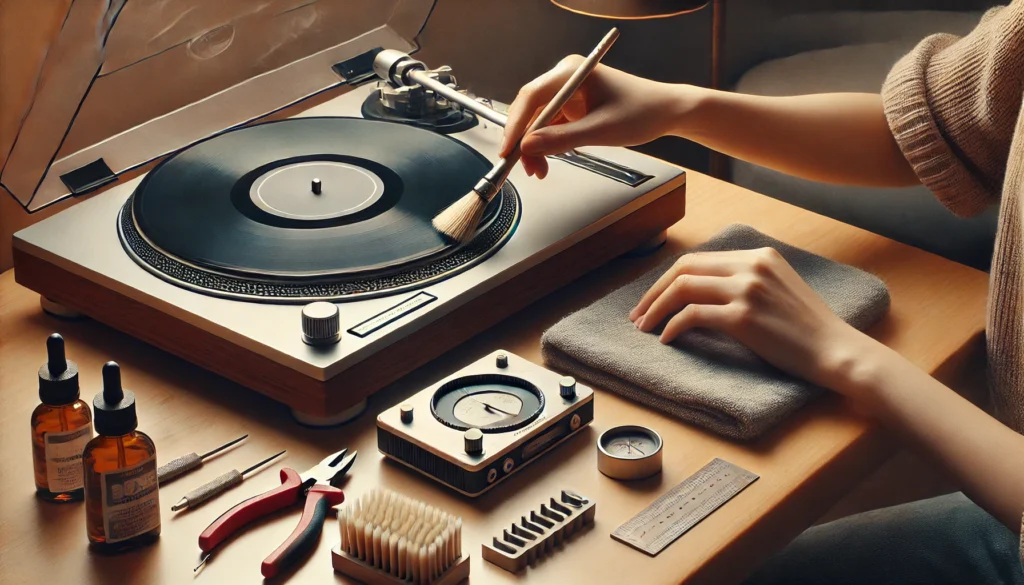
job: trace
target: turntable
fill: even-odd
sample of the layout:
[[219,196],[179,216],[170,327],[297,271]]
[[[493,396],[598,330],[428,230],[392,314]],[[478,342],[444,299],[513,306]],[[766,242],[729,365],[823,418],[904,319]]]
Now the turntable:
[[[471,189],[497,159],[504,105],[469,94],[448,67],[432,69],[410,57],[434,2],[420,0],[337,2],[323,0],[280,13],[255,28],[290,30],[280,19],[317,11],[307,37],[269,48],[251,39],[248,16],[199,34],[154,56],[131,63],[132,32],[118,28],[153,21],[142,13],[153,6],[127,3],[113,25],[107,60],[123,58],[120,69],[106,63],[67,121],[70,129],[51,155],[37,145],[12,154],[0,180],[30,210],[103,187],[104,191],[14,235],[16,281],[40,293],[49,310],[83,313],[286,404],[301,422],[330,425],[360,413],[371,393],[606,261],[657,239],[684,214],[685,174],[680,168],[623,148],[588,148],[554,157],[548,178],[539,182],[517,169],[488,208],[471,242],[455,246],[433,231],[431,218]],[[130,73],[166,80],[153,67],[174,67],[200,76],[205,83],[168,85],[159,100],[151,87],[139,91],[141,105],[118,117],[95,102],[120,90],[130,103]],[[330,88],[341,94],[288,119],[250,123],[287,105],[300,103]],[[125,172],[155,160],[161,161],[143,176],[124,180]],[[282,62],[254,61],[253,54],[265,50]],[[49,163],[11,166],[36,154]],[[237,79],[239,63],[246,63],[248,77]],[[351,38],[338,45],[338,30]],[[69,20],[66,28],[91,24]]]

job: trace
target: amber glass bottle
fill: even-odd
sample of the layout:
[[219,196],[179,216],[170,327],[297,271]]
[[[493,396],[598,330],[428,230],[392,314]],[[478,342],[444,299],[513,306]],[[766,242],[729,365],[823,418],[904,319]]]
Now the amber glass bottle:
[[74,362],[66,359],[64,340],[59,334],[54,333],[47,340],[48,361],[38,370],[40,405],[32,412],[31,423],[35,487],[38,496],[48,501],[63,502],[77,501],[83,498],[83,470],[81,460],[84,448],[92,436],[92,418],[87,404],[78,398],[80,394],[78,367]]
[[154,542],[158,539],[161,530],[155,445],[149,437],[138,431],[135,396],[131,391],[122,389],[119,366],[109,361],[103,368],[103,391],[95,397],[93,404],[97,436],[89,442],[84,451],[85,491],[87,532],[90,543],[94,549],[105,552],[114,552]]

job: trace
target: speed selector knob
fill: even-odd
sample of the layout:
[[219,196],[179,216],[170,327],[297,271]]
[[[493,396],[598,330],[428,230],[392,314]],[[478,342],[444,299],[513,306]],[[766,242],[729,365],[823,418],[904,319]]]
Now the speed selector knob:
[[565,376],[559,381],[560,389],[560,394],[562,398],[569,399],[575,398],[576,394],[576,381],[573,377]]
[[339,308],[332,303],[320,301],[308,304],[303,307],[301,316],[302,332],[302,338],[305,343],[316,346],[330,345],[338,342],[341,338]]
[[465,432],[464,436],[465,448],[465,452],[470,455],[480,455],[483,451],[483,434],[479,429],[471,428]]

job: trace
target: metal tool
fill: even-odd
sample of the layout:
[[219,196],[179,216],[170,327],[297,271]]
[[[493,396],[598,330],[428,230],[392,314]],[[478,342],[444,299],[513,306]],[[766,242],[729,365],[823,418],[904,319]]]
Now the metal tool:
[[759,476],[721,459],[716,458],[702,469],[676,486],[611,534],[612,538],[637,549],[651,556],[655,555],[759,478]]
[[187,508],[193,508],[233,487],[241,484],[248,474],[255,471],[286,453],[286,449],[257,463],[241,472],[234,469],[192,490],[183,496],[180,501],[171,507],[171,511],[178,511]]
[[503,530],[501,537],[494,536],[491,543],[482,543],[482,555],[484,559],[506,570],[514,573],[524,569],[563,544],[573,535],[594,522],[596,511],[596,502],[569,490],[562,490],[559,499],[550,498],[549,502],[523,516],[509,528]]
[[338,487],[356,459],[357,452],[348,453],[346,448],[323,459],[314,467],[301,474],[288,467],[283,468],[280,474],[282,485],[238,504],[216,519],[199,537],[199,546],[202,552],[202,557],[196,571],[210,559],[213,549],[234,533],[253,521],[300,502],[305,502],[299,523],[289,537],[262,562],[261,571],[265,578],[271,578],[310,550],[320,537],[322,526],[329,509],[344,501],[344,494]]
[[162,486],[179,477],[203,465],[204,460],[246,439],[249,435],[245,434],[214,449],[200,456],[194,452],[177,458],[159,467],[157,471],[158,483]]

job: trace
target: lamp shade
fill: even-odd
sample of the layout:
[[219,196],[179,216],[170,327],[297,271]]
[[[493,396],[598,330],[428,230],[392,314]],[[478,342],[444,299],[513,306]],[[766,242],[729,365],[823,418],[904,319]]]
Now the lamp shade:
[[710,0],[551,0],[553,4],[570,11],[590,16],[622,20],[632,20],[662,18],[682,14],[699,10],[708,4]]

